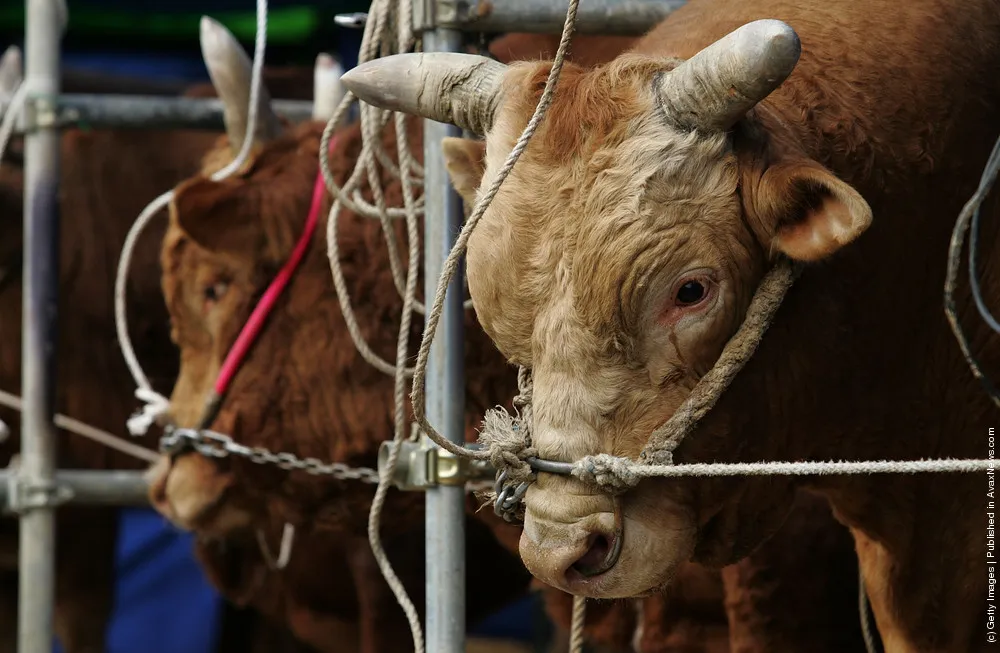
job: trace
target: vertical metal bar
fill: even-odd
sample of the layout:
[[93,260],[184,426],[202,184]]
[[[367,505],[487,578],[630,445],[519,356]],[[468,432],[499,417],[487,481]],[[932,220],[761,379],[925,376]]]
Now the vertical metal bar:
[[[59,171],[59,133],[53,128],[33,130],[26,135],[24,149],[24,213],[22,390],[24,399],[20,466],[24,504],[20,522],[19,566],[20,571],[18,653],[50,653],[52,644],[54,591],[55,532],[54,509],[50,506],[31,507],[32,503],[46,497],[53,482],[56,443],[53,422],[55,390],[54,352],[57,340],[58,258],[59,223],[56,191]],[[62,23],[58,3],[54,0],[26,0],[25,82],[33,96],[54,97],[59,91],[59,55]]]
[[[426,492],[426,623],[428,653],[465,653],[465,495],[463,487],[435,486]],[[455,442],[464,442],[464,419],[465,397],[464,371],[463,296],[462,270],[453,279],[448,291],[442,317],[428,363],[427,401],[429,422],[446,437]],[[461,135],[457,127],[427,120],[424,127],[425,265],[425,297],[433,297],[444,262],[461,228],[463,217],[459,198],[450,185],[443,158],[441,142],[444,137]],[[438,29],[425,32],[423,37],[424,51],[458,51],[461,44],[461,32]]]

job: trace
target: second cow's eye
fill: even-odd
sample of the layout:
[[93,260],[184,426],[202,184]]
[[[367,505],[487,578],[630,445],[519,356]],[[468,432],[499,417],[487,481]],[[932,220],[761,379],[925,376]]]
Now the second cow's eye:
[[203,292],[206,308],[210,307],[216,303],[224,296],[227,291],[229,286],[228,282],[222,281],[218,281],[205,287]]

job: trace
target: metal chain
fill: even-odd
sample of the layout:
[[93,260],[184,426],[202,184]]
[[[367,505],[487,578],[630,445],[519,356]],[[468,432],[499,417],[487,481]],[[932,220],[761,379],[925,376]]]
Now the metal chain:
[[377,470],[365,467],[351,467],[342,463],[325,463],[318,459],[311,457],[301,458],[289,452],[275,453],[263,447],[249,447],[235,442],[230,436],[209,430],[198,430],[183,428],[173,428],[163,435],[160,441],[160,449],[165,454],[177,454],[189,448],[204,456],[212,458],[223,458],[233,455],[246,458],[258,464],[273,464],[282,469],[304,471],[313,475],[329,476],[341,480],[355,480],[370,484],[378,485],[379,477]]
[[[246,458],[258,464],[273,464],[284,470],[296,470],[319,476],[328,476],[340,480],[354,480],[368,484],[377,485],[379,481],[379,474],[377,470],[365,467],[353,467],[340,463],[325,463],[313,457],[301,458],[294,454],[287,452],[275,453],[263,447],[249,447],[235,442],[230,436],[209,430],[198,431],[194,429],[180,428],[170,428],[160,439],[160,451],[165,455],[177,454],[189,449],[210,458],[223,458],[233,455]],[[468,481],[465,485],[466,492],[479,492],[493,487],[493,481]]]

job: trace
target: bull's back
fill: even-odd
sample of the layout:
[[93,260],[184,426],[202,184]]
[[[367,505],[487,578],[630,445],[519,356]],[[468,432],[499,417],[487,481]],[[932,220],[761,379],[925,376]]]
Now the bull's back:
[[865,3],[848,0],[692,0],[640,40],[632,50],[646,55],[687,58],[739,26],[758,19],[774,18],[788,23],[801,38],[802,57],[789,79],[762,104],[778,113],[814,157],[843,173],[857,172],[863,178],[877,168],[891,180],[894,167],[906,167],[900,174],[909,175],[915,162],[927,172],[955,140],[954,126],[974,121],[984,125],[1000,111],[1000,85],[991,82],[1000,66],[1000,4],[992,0],[873,0]]

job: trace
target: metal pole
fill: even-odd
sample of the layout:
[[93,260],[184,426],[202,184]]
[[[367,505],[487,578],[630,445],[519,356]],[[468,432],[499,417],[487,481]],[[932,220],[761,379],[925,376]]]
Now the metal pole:
[[[106,128],[127,129],[161,129],[184,128],[208,130],[224,130],[222,101],[214,98],[202,98],[85,94],[65,94],[54,98],[46,97],[42,100],[43,106],[36,116],[37,126]],[[313,103],[309,101],[274,99],[271,104],[277,114],[294,122],[311,120]]]
[[[463,486],[438,486],[428,488],[426,495],[426,640],[428,653],[465,653],[465,495]],[[427,397],[428,419],[439,432],[453,442],[464,442],[465,385],[464,381],[463,286],[461,269],[449,287],[438,333],[430,353],[427,376]],[[425,267],[425,297],[434,297],[444,262],[461,228],[463,217],[460,201],[450,184],[440,143],[444,137],[461,135],[457,127],[427,120],[424,127]],[[423,34],[424,51],[460,51],[461,33],[452,30],[438,29]]]
[[[54,476],[57,488],[56,497],[59,505],[69,504],[111,506],[128,506],[141,507],[148,506],[148,486],[144,472],[118,470],[114,471],[92,470],[56,470]],[[10,499],[10,483],[17,480],[16,473],[3,469],[0,473],[0,504],[6,504]]]
[[[427,0],[414,5],[414,20],[416,25],[428,29],[435,25],[465,32],[494,34],[507,32],[551,34],[561,34],[565,23],[566,0]],[[687,0],[589,0],[578,9],[575,33],[586,34],[632,36],[642,35],[684,4]],[[366,12],[338,14],[334,22],[342,27],[362,30],[369,16]]]
[[[19,549],[18,653],[50,653],[53,637],[55,534],[54,508],[46,504],[53,482],[56,442],[53,422],[55,389],[54,352],[57,340],[58,271],[59,231],[57,195],[60,138],[58,131],[42,128],[26,135],[24,146],[24,213],[22,390],[24,399],[20,467],[19,471],[24,501],[21,506]],[[59,92],[59,63],[62,22],[58,3],[54,0],[26,0],[25,82],[33,94],[52,97]]]
[[[438,0],[436,10],[437,25],[469,32],[499,33],[506,32],[522,32],[560,34],[564,26],[567,4],[565,0]],[[589,0],[580,5],[575,31],[581,34],[626,35],[640,36],[685,3],[685,0]]]

